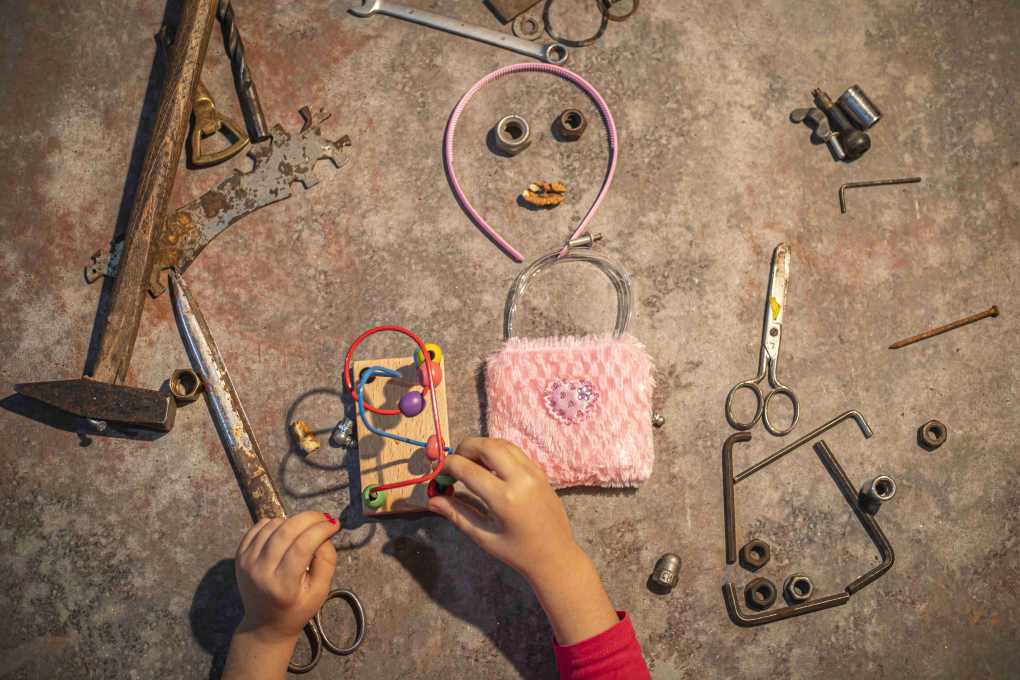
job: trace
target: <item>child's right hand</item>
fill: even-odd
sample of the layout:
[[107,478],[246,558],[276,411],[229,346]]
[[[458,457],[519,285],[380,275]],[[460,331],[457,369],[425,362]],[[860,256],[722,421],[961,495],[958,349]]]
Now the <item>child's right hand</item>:
[[446,457],[443,472],[453,476],[485,503],[489,511],[487,515],[455,498],[440,495],[429,500],[429,509],[448,518],[487,552],[512,567],[528,581],[546,612],[560,645],[578,642],[608,629],[619,621],[591,561],[574,539],[566,512],[541,469],[516,446],[502,439],[474,438],[461,442],[454,455]]

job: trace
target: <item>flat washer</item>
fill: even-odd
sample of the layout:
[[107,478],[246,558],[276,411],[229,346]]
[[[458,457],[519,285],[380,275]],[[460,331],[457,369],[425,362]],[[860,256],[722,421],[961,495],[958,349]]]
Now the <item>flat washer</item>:
[[512,24],[513,33],[518,37],[528,40],[534,41],[539,39],[543,34],[545,30],[545,25],[542,19],[539,15],[526,12],[519,15],[515,18]]

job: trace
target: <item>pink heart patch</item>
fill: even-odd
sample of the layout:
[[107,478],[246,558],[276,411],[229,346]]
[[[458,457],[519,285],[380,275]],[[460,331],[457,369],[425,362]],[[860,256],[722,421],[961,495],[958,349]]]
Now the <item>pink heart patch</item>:
[[547,410],[552,417],[568,426],[582,421],[594,412],[599,400],[599,391],[596,385],[589,380],[581,378],[562,378],[551,381],[544,390],[544,400]]

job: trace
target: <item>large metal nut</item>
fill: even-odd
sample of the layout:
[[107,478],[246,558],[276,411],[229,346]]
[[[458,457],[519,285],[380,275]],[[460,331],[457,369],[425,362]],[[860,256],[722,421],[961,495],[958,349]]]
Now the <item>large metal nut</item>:
[[190,368],[179,369],[174,372],[168,381],[168,385],[175,399],[181,402],[191,402],[198,399],[202,388],[202,382],[198,375]]
[[745,600],[750,607],[759,610],[763,610],[767,609],[773,605],[777,597],[777,590],[774,583],[766,578],[757,578],[748,583],[744,590]]
[[936,449],[946,441],[948,432],[946,426],[937,420],[932,420],[922,426],[919,431],[919,438],[922,445],[932,450]]
[[651,577],[654,582],[665,587],[671,588],[677,585],[681,566],[681,559],[678,555],[671,553],[666,553],[657,561]]
[[575,141],[579,139],[587,128],[587,120],[581,111],[574,109],[569,109],[564,111],[556,120],[555,125],[556,129],[563,138],[570,141]]
[[516,115],[509,115],[500,120],[495,129],[495,142],[497,147],[504,152],[512,156],[517,155],[530,146],[531,141],[529,124],[521,117]]
[[791,602],[805,602],[811,598],[813,589],[813,584],[808,576],[801,574],[793,574],[785,580],[784,589],[786,595]]
[[771,556],[771,548],[766,542],[756,539],[749,542],[741,549],[740,556],[743,562],[748,566],[754,569],[758,569],[767,564]]

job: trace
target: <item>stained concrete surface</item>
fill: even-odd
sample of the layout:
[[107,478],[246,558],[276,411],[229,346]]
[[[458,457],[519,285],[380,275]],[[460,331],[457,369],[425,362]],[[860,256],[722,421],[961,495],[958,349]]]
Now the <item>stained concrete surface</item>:
[[[1018,435],[1016,282],[1020,272],[1020,142],[1010,126],[1020,102],[1020,6],[1015,2],[644,2],[631,22],[611,25],[597,45],[571,51],[567,66],[593,84],[609,102],[620,136],[617,179],[592,226],[631,275],[635,302],[632,329],[657,361],[655,407],[664,414],[653,477],[638,491],[579,489],[560,492],[578,539],[597,565],[615,606],[629,610],[654,678],[1011,677],[1020,661]],[[334,112],[323,131],[352,137],[351,162],[339,171],[319,164],[321,183],[234,225],[203,252],[186,276],[206,313],[271,467],[294,510],[323,509],[343,517],[336,584],[356,591],[365,603],[370,627],[362,650],[344,659],[327,654],[311,678],[555,678],[548,624],[525,582],[439,518],[367,522],[355,502],[360,483],[347,453],[328,444],[304,458],[286,433],[289,421],[303,417],[324,441],[343,410],[339,389],[343,357],[355,335],[378,323],[399,323],[442,345],[447,358],[452,432],[457,440],[484,431],[479,363],[500,346],[504,296],[520,268],[484,237],[456,203],[443,171],[441,145],[449,114],[461,94],[490,70],[525,60],[508,52],[386,17],[355,18],[342,2],[252,2],[235,5],[268,120],[296,130],[305,103]],[[90,359],[103,284],[86,285],[82,268],[126,221],[163,71],[152,34],[180,8],[160,2],[6,2],[0,13],[0,148],[3,158],[0,378],[1,405],[0,678],[217,677],[240,608],[230,559],[250,520],[204,402],[181,407],[172,433],[143,438],[75,434],[80,422],[13,396],[14,383],[78,377]],[[824,436],[856,484],[882,472],[895,478],[899,491],[878,517],[897,553],[893,570],[839,608],[760,628],[740,629],[726,615],[721,586],[749,582],[753,574],[724,562],[720,448],[731,432],[721,406],[730,387],[754,372],[771,250],[783,239],[793,247],[792,278],[779,373],[801,398],[800,435],[847,409],[860,409],[875,431],[868,441],[849,423]],[[475,207],[529,259],[561,244],[595,196],[606,169],[605,136],[584,96],[552,75],[522,75],[493,83],[469,106],[456,140],[458,174]],[[771,542],[773,557],[760,573],[779,583],[793,571],[811,574],[820,593],[834,592],[875,564],[879,554],[807,446],[736,488],[739,544],[753,536]],[[887,114],[872,132],[874,149],[854,164],[838,163],[786,116],[820,86],[834,94],[859,82]],[[597,332],[612,324],[612,291],[597,272],[572,265],[549,273],[524,308],[532,335]],[[187,362],[166,295],[147,303],[127,383],[155,389]],[[486,145],[489,128],[507,112],[528,117],[536,137],[530,151],[510,160]],[[218,30],[202,74],[221,110],[240,119]],[[896,352],[890,342],[994,305],[1003,315]],[[246,160],[207,169],[180,168],[171,205],[182,206]],[[558,0],[552,16],[561,33],[580,38],[597,26],[594,2]],[[516,201],[527,182],[562,180],[570,198],[553,211],[530,211]],[[656,558],[669,550],[683,557],[680,585],[669,595],[651,593],[646,582]],[[557,113],[579,104],[593,123],[580,143],[556,141],[550,126]],[[839,214],[836,191],[843,182],[920,175],[921,184],[852,192],[848,214]],[[499,23],[481,1],[441,0],[426,7],[492,27]],[[758,426],[736,452],[738,470],[782,446]],[[917,446],[915,429],[933,417],[949,426],[948,443],[932,453]],[[363,357],[409,352],[397,337],[369,341]]]

